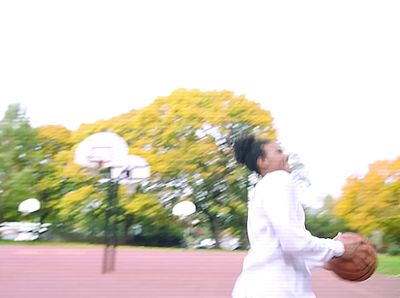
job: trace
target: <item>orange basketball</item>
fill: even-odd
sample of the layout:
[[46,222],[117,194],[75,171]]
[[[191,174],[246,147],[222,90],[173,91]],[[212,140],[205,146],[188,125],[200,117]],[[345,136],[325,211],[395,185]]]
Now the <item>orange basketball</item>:
[[[363,281],[369,278],[375,271],[377,266],[377,262],[376,253],[374,246],[368,240],[359,246],[355,252],[353,259],[348,260],[340,257],[335,258],[329,261],[328,264],[330,268],[336,275],[345,280],[352,281]],[[346,232],[341,235],[342,238],[366,239],[360,235],[356,233]]]

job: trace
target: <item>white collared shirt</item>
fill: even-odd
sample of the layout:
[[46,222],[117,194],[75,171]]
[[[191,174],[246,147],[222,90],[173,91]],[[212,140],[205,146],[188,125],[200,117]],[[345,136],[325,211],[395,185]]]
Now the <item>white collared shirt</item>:
[[244,260],[242,272],[236,282],[232,295],[235,298],[308,298],[315,297],[312,290],[311,279],[311,268],[321,266],[333,257],[343,255],[344,249],[342,242],[333,240],[314,237],[306,229],[304,224],[305,218],[303,207],[297,197],[291,175],[284,171],[275,171],[266,175],[259,181],[254,190],[249,196],[248,217],[247,228],[250,245],[250,249]]

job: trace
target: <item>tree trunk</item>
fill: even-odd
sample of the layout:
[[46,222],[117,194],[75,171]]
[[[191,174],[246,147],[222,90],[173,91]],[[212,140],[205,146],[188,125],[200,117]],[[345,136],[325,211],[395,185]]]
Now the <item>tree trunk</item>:
[[129,236],[131,236],[132,242],[133,240],[134,235],[129,235],[129,228],[132,226],[133,222],[133,216],[131,215],[127,215],[125,218],[124,222],[123,239],[123,244],[127,244],[129,240]]
[[208,215],[209,218],[211,230],[213,237],[214,238],[216,242],[216,245],[219,249],[220,245],[220,235],[218,222],[216,217]]
[[48,216],[50,212],[48,211],[44,211],[46,212],[42,212],[40,215],[40,219],[39,220],[40,224],[42,224],[46,221],[45,220]]
[[249,245],[249,243],[247,231],[247,220],[245,216],[242,227],[240,231],[240,236],[241,248],[243,249],[247,249]]

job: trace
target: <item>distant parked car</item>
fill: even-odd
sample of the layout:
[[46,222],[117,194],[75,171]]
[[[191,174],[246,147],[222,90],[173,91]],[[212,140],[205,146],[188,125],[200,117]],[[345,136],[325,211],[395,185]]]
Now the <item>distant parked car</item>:
[[38,239],[40,236],[48,231],[48,227],[52,224],[46,223],[42,224],[38,223],[28,222],[4,222],[0,224],[0,239],[4,240],[21,241],[32,241]]
[[201,240],[198,244],[197,244],[192,247],[194,248],[203,249],[207,249],[214,248],[216,244],[216,241],[213,239],[209,238]]
[[239,249],[241,248],[240,239],[232,236],[226,236],[222,238],[220,242],[220,246],[222,249],[229,250],[234,250]]

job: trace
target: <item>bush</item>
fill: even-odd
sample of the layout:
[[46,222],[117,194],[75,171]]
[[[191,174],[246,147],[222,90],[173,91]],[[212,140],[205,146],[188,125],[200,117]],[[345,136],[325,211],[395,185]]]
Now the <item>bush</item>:
[[306,219],[305,224],[306,228],[310,231],[313,236],[324,238],[332,238],[336,236],[338,232],[347,232],[352,231],[346,224],[343,220],[328,212],[322,213],[313,214],[306,211]]
[[393,244],[391,245],[390,245],[387,251],[388,254],[392,256],[399,256],[400,254],[400,245],[398,244]]
[[142,232],[128,239],[127,244],[130,245],[152,246],[163,247],[178,247],[182,246],[183,239],[183,235],[182,231],[179,226],[160,226],[158,227],[152,226],[148,227],[141,227],[143,228]]

